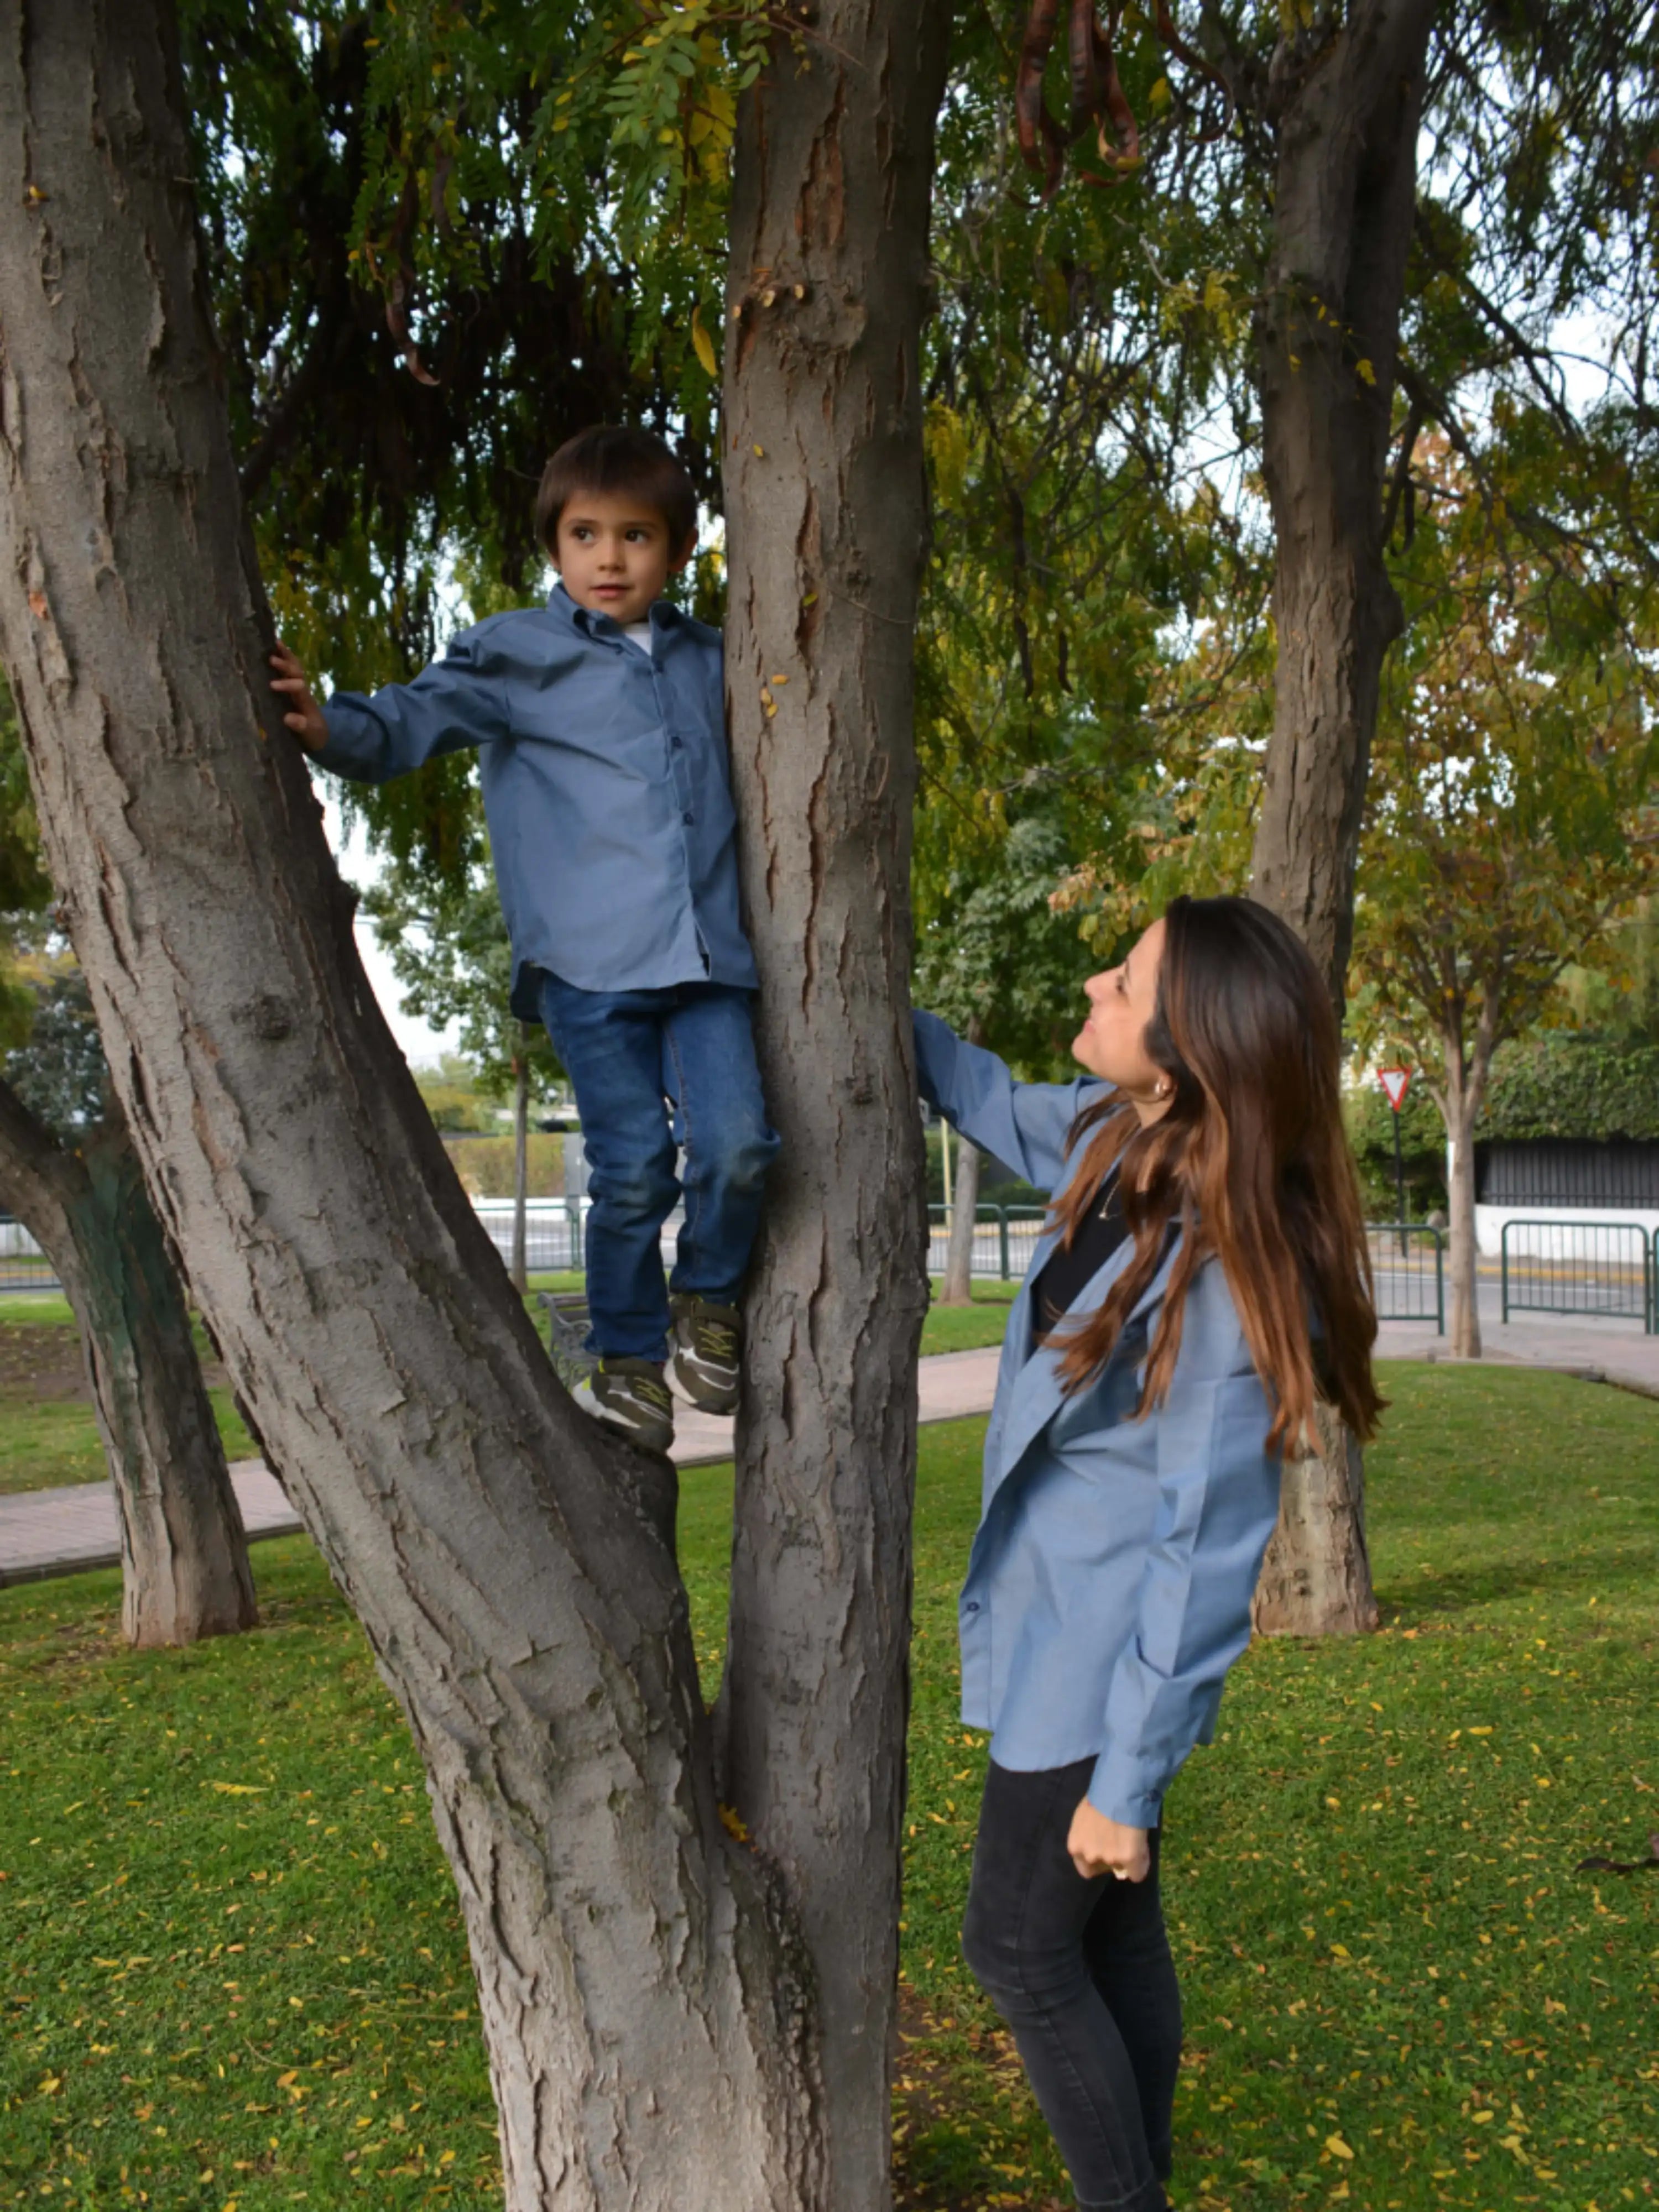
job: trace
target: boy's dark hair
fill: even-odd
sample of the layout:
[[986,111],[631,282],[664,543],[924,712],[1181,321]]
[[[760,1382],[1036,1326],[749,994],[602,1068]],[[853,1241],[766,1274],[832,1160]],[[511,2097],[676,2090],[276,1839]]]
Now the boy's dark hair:
[[686,468],[660,438],[639,428],[599,425],[580,432],[562,445],[546,465],[537,497],[535,514],[536,532],[550,556],[556,553],[557,523],[565,507],[580,493],[631,495],[662,514],[667,525],[673,550],[677,555],[696,532],[697,516],[696,490]]

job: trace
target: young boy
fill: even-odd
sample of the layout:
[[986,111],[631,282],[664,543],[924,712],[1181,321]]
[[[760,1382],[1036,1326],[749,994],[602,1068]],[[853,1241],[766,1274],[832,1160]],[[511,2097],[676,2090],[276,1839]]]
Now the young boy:
[[[680,613],[661,593],[695,550],[696,503],[690,477],[663,442],[644,431],[602,427],[571,438],[547,464],[537,503],[537,529],[562,579],[546,605],[494,617],[464,633],[411,684],[315,702],[297,658],[283,647],[272,658],[288,726],[324,767],[356,781],[383,782],[438,755],[476,744],[499,890],[513,947],[513,1012],[544,1022],[575,1091],[592,1175],[586,1247],[591,1350],[600,1363],[577,1401],[647,1449],[666,1450],[673,1434],[666,1361],[683,1395],[706,1411],[729,1412],[737,1403],[742,1351],[738,1300],[776,1140],[765,1115],[750,1019],[757,974],[740,919],[719,634]],[[684,1147],[685,1217],[667,1293],[659,1256],[659,1231],[678,1197],[677,1143]]]

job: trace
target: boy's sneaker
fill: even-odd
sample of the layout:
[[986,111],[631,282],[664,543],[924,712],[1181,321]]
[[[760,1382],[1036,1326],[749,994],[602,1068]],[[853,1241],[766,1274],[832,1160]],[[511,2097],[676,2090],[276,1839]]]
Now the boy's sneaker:
[[666,1454],[672,1442],[674,1431],[672,1399],[659,1365],[641,1358],[603,1358],[595,1371],[571,1394],[577,1406],[643,1449]]
[[741,1316],[735,1308],[713,1305],[693,1293],[671,1297],[671,1378],[681,1395],[695,1407],[714,1415],[734,1412],[739,1395],[743,1334]]

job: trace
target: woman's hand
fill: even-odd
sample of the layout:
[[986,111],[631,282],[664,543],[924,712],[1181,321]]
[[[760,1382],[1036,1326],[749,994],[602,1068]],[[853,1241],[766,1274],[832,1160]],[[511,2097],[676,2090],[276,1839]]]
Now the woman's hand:
[[1067,1838],[1067,1850],[1080,1875],[1088,1880],[1108,1873],[1137,1883],[1146,1878],[1151,1869],[1146,1830],[1121,1824],[1100,1813],[1085,1796],[1075,1811]]

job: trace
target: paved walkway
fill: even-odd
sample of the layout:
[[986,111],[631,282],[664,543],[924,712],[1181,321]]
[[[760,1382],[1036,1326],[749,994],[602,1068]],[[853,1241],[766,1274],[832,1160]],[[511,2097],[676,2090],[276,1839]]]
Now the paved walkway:
[[[1637,1322],[1613,1319],[1577,1322],[1567,1316],[1523,1314],[1504,1324],[1486,1311],[1482,1299],[1481,1325],[1484,1361],[1501,1364],[1516,1364],[1561,1370],[1659,1399],[1659,1336],[1646,1336]],[[1379,1355],[1383,1358],[1443,1359],[1450,1357],[1447,1340],[1435,1333],[1431,1324],[1386,1323],[1380,1331]]]
[[[0,1497],[0,1587],[119,1564],[118,1526],[112,1486],[103,1481]],[[947,1420],[988,1411],[993,1400],[998,1352],[994,1348],[935,1356],[920,1363],[920,1418],[924,1423]],[[294,1533],[302,1525],[273,1474],[258,1459],[233,1463],[230,1472],[250,1540]],[[681,1467],[716,1463],[732,1457],[733,1423],[678,1406],[674,1459]]]
[[[112,1492],[108,1483],[94,1483],[0,1497],[0,1587],[119,1564],[118,1535]],[[1659,1337],[1644,1336],[1637,1324],[1612,1321],[1574,1325],[1557,1316],[1522,1316],[1505,1326],[1482,1316],[1486,1358],[1494,1364],[1517,1364],[1564,1371],[1659,1399]],[[988,1348],[930,1357],[919,1364],[920,1419],[926,1425],[988,1412],[994,1389],[998,1351]],[[260,1460],[238,1462],[230,1469],[250,1540],[295,1533],[301,1526],[276,1480]],[[674,1459],[686,1468],[718,1462],[732,1456],[732,1423],[678,1407]],[[1392,1323],[1383,1327],[1379,1351],[1383,1358],[1446,1358],[1448,1345],[1428,1324]]]

